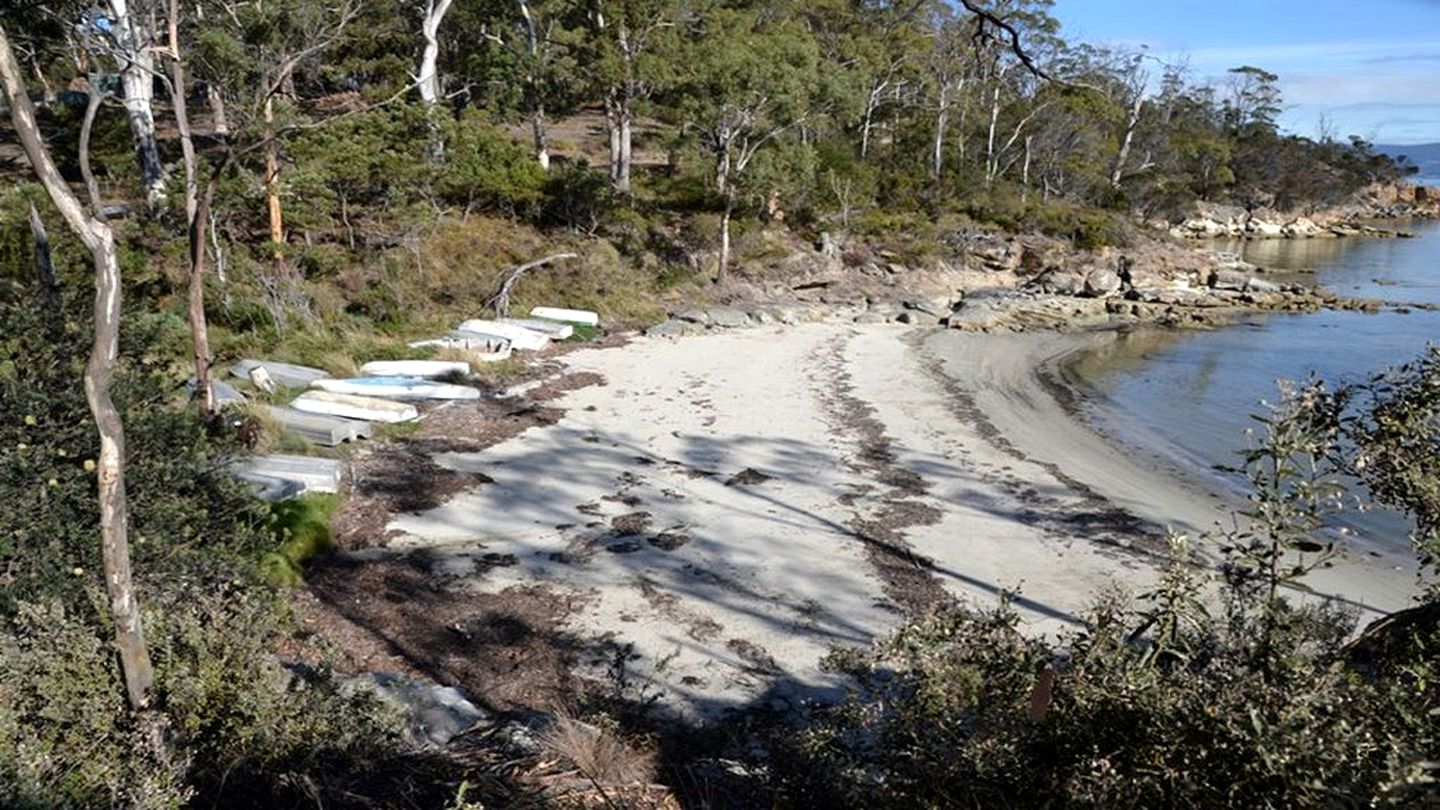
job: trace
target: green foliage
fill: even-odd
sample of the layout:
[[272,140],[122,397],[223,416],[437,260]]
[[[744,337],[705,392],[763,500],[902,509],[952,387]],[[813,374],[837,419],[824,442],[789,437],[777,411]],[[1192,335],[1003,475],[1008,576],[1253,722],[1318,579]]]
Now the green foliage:
[[445,142],[444,164],[436,179],[436,192],[447,202],[472,210],[496,210],[512,214],[525,212],[540,201],[545,184],[545,175],[531,154],[486,120],[478,110],[469,110],[458,119],[444,123],[440,128]]
[[1341,473],[1365,475],[1375,494],[1416,514],[1422,538],[1435,526],[1436,377],[1435,351],[1363,384],[1329,388],[1317,382],[1288,389],[1281,404],[1263,419],[1264,434],[1243,460],[1253,491],[1249,526],[1226,536],[1228,561],[1223,570],[1223,615],[1212,615],[1206,595],[1212,581],[1182,538],[1173,538],[1171,564],[1154,587],[1133,601],[1117,593],[1101,599],[1081,625],[1053,640],[1022,633],[1007,600],[990,613],[954,607],[907,626],[869,651],[851,650],[832,655],[829,665],[858,678],[856,695],[803,731],[777,740],[776,764],[784,802],[812,806],[1413,806],[1437,799],[1434,754],[1440,744],[1440,612],[1433,601],[1373,626],[1352,643],[1353,617],[1325,604],[1295,604],[1282,592],[1327,559],[1329,549],[1311,540],[1335,507]]
[[[106,626],[53,600],[24,601],[0,623],[0,732],[9,743],[0,750],[0,805],[40,807],[126,806],[156,808],[191,806],[192,801],[220,801],[230,807],[290,805],[304,797],[342,796],[368,781],[375,763],[400,762],[405,757],[392,718],[362,694],[347,696],[324,674],[286,671],[274,658],[273,647],[288,623],[283,603],[270,591],[227,581],[175,581],[141,601],[156,672],[156,694],[163,711],[136,716],[125,710]],[[92,589],[89,598],[102,601],[104,595]]]
[[276,585],[294,586],[303,583],[303,565],[311,559],[332,549],[332,540],[329,527],[330,520],[340,505],[340,496],[324,494],[309,494],[278,503],[272,507],[273,531],[280,544],[279,550],[265,554],[260,561],[260,571],[267,580]]
[[[90,341],[81,304],[46,313],[28,304],[0,303],[0,493],[0,564],[8,573],[0,585],[0,607],[42,594],[62,596],[75,604],[85,589],[101,583],[94,473],[99,444],[80,380]],[[184,323],[170,316],[130,316],[122,333],[123,356],[113,392],[128,431],[127,484],[132,516],[131,550],[140,582],[161,582],[186,570],[246,569],[269,542],[264,510],[225,469],[227,456],[237,449],[210,434],[192,410],[172,407],[184,394],[169,372],[176,353],[186,344]]]

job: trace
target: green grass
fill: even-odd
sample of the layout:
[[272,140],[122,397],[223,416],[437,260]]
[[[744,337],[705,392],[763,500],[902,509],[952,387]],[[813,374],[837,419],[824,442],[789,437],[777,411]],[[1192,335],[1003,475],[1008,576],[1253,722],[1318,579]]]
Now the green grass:
[[341,504],[341,496],[332,494],[307,494],[295,499],[275,504],[272,508],[272,530],[279,544],[279,549],[262,556],[260,567],[262,574],[274,584],[293,587],[303,583],[303,566],[307,560],[330,549],[333,543],[328,523]]

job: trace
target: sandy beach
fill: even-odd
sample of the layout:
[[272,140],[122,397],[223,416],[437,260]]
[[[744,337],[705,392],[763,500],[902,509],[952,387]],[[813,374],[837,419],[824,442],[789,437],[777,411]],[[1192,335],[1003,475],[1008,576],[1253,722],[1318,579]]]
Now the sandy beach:
[[[435,463],[492,479],[435,509],[397,516],[390,524],[392,550],[424,549],[465,588],[488,594],[516,586],[543,585],[574,598],[565,630],[596,643],[580,663],[598,676],[622,660],[628,687],[681,717],[714,718],[740,706],[782,709],[802,698],[835,693],[844,685],[819,664],[835,645],[863,645],[947,597],[986,607],[1008,591],[1030,632],[1049,633],[1075,622],[1104,588],[1144,589],[1163,561],[1165,527],[1196,534],[1227,520],[1235,501],[1204,478],[1167,469],[1092,432],[1058,399],[1045,369],[1106,336],[974,335],[887,325],[813,324],[734,331],[687,338],[639,338],[621,347],[577,350],[562,358],[567,372],[597,374],[605,383],[573,390],[554,402],[564,417],[479,452],[439,454]],[[1405,607],[1414,584],[1414,573],[1358,553],[1312,579],[1313,588],[1371,613]]]

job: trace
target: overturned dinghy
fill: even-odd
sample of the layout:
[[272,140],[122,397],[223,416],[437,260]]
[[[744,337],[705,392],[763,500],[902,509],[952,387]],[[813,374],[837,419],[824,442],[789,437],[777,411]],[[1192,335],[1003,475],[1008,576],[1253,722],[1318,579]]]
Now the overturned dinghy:
[[252,372],[256,369],[261,369],[268,378],[283,387],[300,388],[308,387],[314,380],[329,378],[329,374],[323,370],[292,364],[258,360],[242,360],[230,368],[231,375],[241,379],[254,380]]
[[466,386],[441,383],[414,377],[355,377],[357,378],[319,380],[312,383],[312,388],[332,393],[398,399],[454,400],[474,400],[480,397],[479,390]]
[[559,321],[593,327],[598,326],[599,322],[598,314],[592,311],[546,307],[534,307],[530,313],[530,317],[554,321]]
[[259,496],[266,500],[283,500],[310,492],[319,493],[336,493],[340,490],[343,468],[342,463],[336,460],[292,455],[268,455],[248,458],[234,466],[234,475],[257,486]]
[[464,375],[471,372],[469,363],[457,361],[419,360],[403,360],[399,361],[376,361],[368,362],[361,366],[360,373],[365,376],[388,377],[398,376],[428,378],[437,378],[455,374]]
[[550,337],[539,332],[522,327],[494,321],[476,319],[463,322],[457,330],[462,335],[498,336],[510,340],[514,350],[537,351],[547,348],[551,341]]
[[574,324],[538,319],[517,319],[507,318],[500,320],[501,324],[516,326],[543,334],[556,341],[564,340],[574,336]]
[[509,339],[496,335],[469,334],[457,332],[442,338],[409,343],[410,348],[434,348],[466,352],[473,362],[496,362],[510,358],[512,351],[512,345]]
[[367,422],[302,412],[291,408],[267,406],[265,412],[269,418],[278,423],[285,432],[319,445],[331,447],[361,439],[369,438],[372,434],[372,425]]
[[390,424],[413,421],[419,418],[419,411],[412,405],[372,397],[333,393],[326,391],[310,391],[297,398],[291,403],[291,407],[302,412]]

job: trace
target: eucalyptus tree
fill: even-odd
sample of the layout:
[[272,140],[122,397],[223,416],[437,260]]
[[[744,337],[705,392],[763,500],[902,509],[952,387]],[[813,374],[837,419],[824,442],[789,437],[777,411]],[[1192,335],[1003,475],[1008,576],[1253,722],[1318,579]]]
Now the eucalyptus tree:
[[522,91],[525,114],[529,119],[534,154],[542,169],[548,170],[551,162],[548,128],[547,101],[552,97],[554,84],[572,78],[573,71],[568,61],[566,26],[573,18],[577,0],[489,0],[474,7],[480,18],[479,36],[509,67],[512,78],[517,73]]
[[581,40],[586,51],[582,65],[590,91],[603,100],[609,148],[609,174],[615,191],[630,193],[632,181],[634,127],[639,105],[672,81],[676,67],[673,61],[675,30],[681,7],[675,0],[592,0],[587,15],[586,35]]
[[122,289],[120,265],[113,232],[96,211],[86,211],[57,169],[40,131],[22,74],[5,30],[0,27],[0,75],[10,119],[31,168],[72,231],[89,249],[96,272],[93,343],[83,378],[86,395],[100,438],[100,451],[95,466],[105,578],[122,674],[130,706],[137,711],[149,707],[154,681],[154,673],[132,577],[128,535],[129,511],[125,481],[125,429],[111,394],[111,383],[118,357]]
[[690,129],[713,163],[713,187],[721,202],[719,277],[727,275],[731,258],[731,223],[747,173],[762,150],[774,147],[779,139],[821,113],[814,104],[822,67],[815,41],[796,18],[759,4],[755,9],[714,5],[707,7],[684,20],[686,44],[683,54],[684,75],[675,92],[686,129]]

